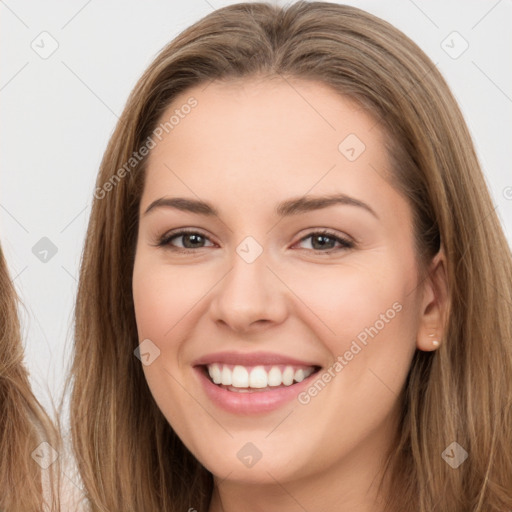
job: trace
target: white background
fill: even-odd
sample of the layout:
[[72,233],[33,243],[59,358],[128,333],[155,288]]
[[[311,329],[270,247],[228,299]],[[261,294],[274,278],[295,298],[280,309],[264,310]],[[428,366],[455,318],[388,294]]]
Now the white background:
[[[0,153],[0,237],[14,282],[23,303],[22,318],[27,361],[35,394],[49,408],[52,398],[59,399],[67,369],[72,332],[72,318],[80,257],[97,173],[102,155],[129,93],[142,73],[163,46],[189,25],[215,9],[235,2],[203,0],[136,2],[132,0],[75,0],[66,2],[25,0],[0,0],[0,91],[2,130]],[[448,81],[466,118],[498,213],[509,242],[512,247],[512,187],[512,136],[512,0],[432,0],[369,1],[344,2],[364,9],[390,22],[409,36],[427,53]],[[451,58],[440,45],[455,30],[470,45],[458,59]],[[43,237],[49,237],[58,252],[44,264],[33,254],[32,247]],[[51,37],[59,44],[57,50],[46,59],[40,57],[30,44],[51,48]],[[460,49],[461,40],[448,39],[448,44]],[[39,36],[44,30],[52,36]]]

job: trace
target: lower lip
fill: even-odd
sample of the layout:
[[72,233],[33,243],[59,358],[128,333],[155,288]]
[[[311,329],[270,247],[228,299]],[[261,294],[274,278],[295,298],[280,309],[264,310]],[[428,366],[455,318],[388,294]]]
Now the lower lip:
[[312,374],[301,382],[285,387],[280,387],[272,390],[249,392],[234,392],[220,387],[212,382],[206,375],[202,367],[194,367],[198,374],[202,385],[207,395],[213,403],[228,412],[239,414],[253,414],[269,412],[277,409],[297,397],[300,392],[309,385],[310,380],[316,377],[317,372]]

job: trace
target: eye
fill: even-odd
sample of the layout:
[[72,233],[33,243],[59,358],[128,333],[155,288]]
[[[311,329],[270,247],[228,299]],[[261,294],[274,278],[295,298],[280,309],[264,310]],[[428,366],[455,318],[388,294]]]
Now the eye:
[[[214,245],[207,236],[198,231],[190,230],[181,230],[179,231],[167,233],[161,237],[157,244],[160,247],[166,247],[173,251],[185,253],[206,247],[205,242],[210,241],[210,247]],[[344,250],[349,249],[354,247],[354,243],[346,238],[341,237],[330,231],[325,230],[312,232],[300,240],[299,244],[311,238],[311,249],[317,252],[329,253],[336,250],[335,243],[339,244],[338,249]],[[176,245],[172,241],[181,239],[181,245]]]
[[[181,230],[179,231],[165,234],[159,241],[157,245],[160,247],[167,247],[178,252],[188,252],[195,249],[200,249],[206,246],[202,245],[210,239],[200,232],[191,230]],[[172,242],[176,239],[182,239],[181,246],[177,246]]]
[[320,230],[322,231],[313,232],[302,238],[299,243],[301,243],[309,239],[311,239],[310,245],[313,250],[326,253],[337,249],[333,246],[337,243],[341,245],[340,250],[354,248],[354,243],[347,239],[339,236],[334,233],[327,230]]

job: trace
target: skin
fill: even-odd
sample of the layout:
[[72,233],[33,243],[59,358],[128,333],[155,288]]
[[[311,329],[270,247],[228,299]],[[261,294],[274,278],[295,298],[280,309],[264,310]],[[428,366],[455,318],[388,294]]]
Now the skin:
[[[375,493],[382,460],[397,428],[398,399],[416,349],[433,350],[432,340],[442,337],[442,316],[446,300],[443,251],[431,262],[432,278],[420,282],[413,243],[412,214],[406,199],[383,178],[390,169],[382,132],[367,112],[321,83],[277,78],[223,83],[215,82],[183,92],[169,107],[166,119],[193,95],[199,104],[151,151],[140,209],[140,220],[133,278],[133,292],[139,340],[149,339],[160,349],[160,355],[143,370],[155,401],[183,442],[215,478],[216,487],[209,511],[328,511],[375,512],[381,510],[382,495]],[[326,369],[344,354],[362,331],[371,326],[397,302],[402,308],[307,405],[294,400],[275,411],[253,415],[234,414],[220,409],[208,399],[191,364],[199,356],[223,350],[246,352],[267,351],[312,361]],[[274,212],[275,205],[285,199],[342,192],[371,206],[376,216],[361,207],[339,204],[282,218]],[[159,206],[144,214],[151,203],[164,196],[208,200],[220,213],[212,217]],[[337,148],[348,134],[356,134],[367,148],[351,162]],[[235,249],[249,235],[263,247],[263,253],[249,265]],[[175,238],[165,247],[156,246],[163,235],[179,228],[196,228],[206,239]],[[262,458],[250,469],[240,462],[236,453],[249,441],[262,453]],[[324,249],[310,235],[324,228],[356,243],[348,249],[329,238]],[[174,252],[173,248],[189,247],[188,253]]]

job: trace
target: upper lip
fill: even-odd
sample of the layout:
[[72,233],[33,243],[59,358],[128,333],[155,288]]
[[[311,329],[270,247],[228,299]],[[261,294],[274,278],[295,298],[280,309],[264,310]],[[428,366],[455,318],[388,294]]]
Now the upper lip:
[[207,365],[215,363],[219,363],[246,366],[269,365],[285,365],[311,367],[319,366],[318,364],[301,360],[285,355],[268,352],[255,352],[245,353],[229,351],[223,351],[209,354],[199,358],[192,363],[195,366]]

